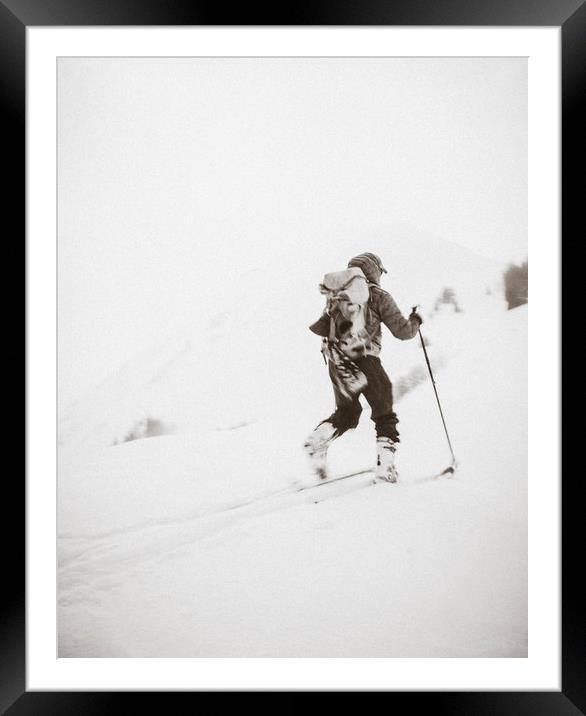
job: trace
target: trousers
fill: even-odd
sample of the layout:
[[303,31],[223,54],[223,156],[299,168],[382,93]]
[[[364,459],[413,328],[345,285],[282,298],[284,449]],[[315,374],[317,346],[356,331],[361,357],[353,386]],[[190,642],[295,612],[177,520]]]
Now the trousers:
[[[392,384],[378,356],[369,355],[353,360],[367,378],[368,384],[362,392],[371,409],[371,420],[375,423],[376,437],[388,437],[394,442],[399,442],[399,433],[397,429],[398,418],[393,409],[393,395]],[[322,421],[331,423],[337,430],[338,436],[350,429],[355,428],[358,424],[362,410],[358,394],[349,399],[339,392],[333,376],[333,365],[329,363],[329,372],[334,391],[336,409],[329,417]]]

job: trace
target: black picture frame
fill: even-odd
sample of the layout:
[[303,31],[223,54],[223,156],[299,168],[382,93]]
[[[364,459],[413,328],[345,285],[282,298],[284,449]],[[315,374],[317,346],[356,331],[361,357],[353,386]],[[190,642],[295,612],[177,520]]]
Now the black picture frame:
[[[13,236],[25,236],[25,110],[26,28],[30,26],[145,25],[326,25],[562,26],[562,216],[564,231],[577,224],[583,181],[571,182],[582,162],[584,119],[579,104],[586,63],[586,2],[579,0],[365,0],[359,3],[339,2],[275,6],[271,9],[244,5],[228,10],[224,4],[167,0],[0,0],[0,91],[4,129],[5,177],[9,178],[4,195],[4,211],[9,214],[16,232]],[[583,538],[580,495],[581,479],[563,482],[562,507],[562,690],[558,692],[386,692],[388,707],[420,707],[435,713],[464,714],[586,714],[586,630],[579,568]],[[4,479],[4,546],[11,559],[5,559],[2,614],[0,625],[0,711],[15,716],[26,714],[87,714],[110,713],[135,706],[135,698],[146,697],[155,709],[163,698],[197,698],[201,692],[162,693],[112,692],[31,692],[26,689],[25,658],[25,544],[16,540],[24,535],[24,481]],[[15,240],[5,243],[6,250],[15,245]],[[17,523],[5,519],[9,512]],[[562,375],[558,379],[561,396]]]

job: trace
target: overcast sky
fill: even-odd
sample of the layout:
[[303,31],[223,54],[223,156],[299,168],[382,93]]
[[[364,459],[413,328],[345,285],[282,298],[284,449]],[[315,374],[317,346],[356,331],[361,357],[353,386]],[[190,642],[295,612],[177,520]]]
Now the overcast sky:
[[205,295],[250,269],[263,268],[276,276],[289,267],[308,265],[316,276],[339,267],[327,265],[338,235],[361,232],[356,252],[364,251],[369,228],[400,223],[456,243],[497,261],[519,261],[527,256],[527,68],[525,59],[261,58],[167,59],[61,58],[58,65],[58,233],[59,399],[63,407],[139,351],[208,307]]

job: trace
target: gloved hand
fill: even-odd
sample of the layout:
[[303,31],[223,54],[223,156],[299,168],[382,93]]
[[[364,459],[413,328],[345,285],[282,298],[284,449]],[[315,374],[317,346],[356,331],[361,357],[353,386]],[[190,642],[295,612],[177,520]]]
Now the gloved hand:
[[409,317],[410,320],[414,320],[417,321],[419,326],[423,323],[423,320],[421,316],[417,311],[418,306],[414,306]]

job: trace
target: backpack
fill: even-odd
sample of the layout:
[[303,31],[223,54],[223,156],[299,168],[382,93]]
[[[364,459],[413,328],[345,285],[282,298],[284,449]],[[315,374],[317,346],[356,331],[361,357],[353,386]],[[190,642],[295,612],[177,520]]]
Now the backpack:
[[352,267],[345,270],[325,274],[322,282],[319,286],[319,291],[327,297],[327,308],[330,313],[334,309],[339,309],[345,316],[347,312],[352,313],[352,308],[366,305],[369,298],[369,288],[367,278],[359,267]]
[[345,270],[326,274],[319,288],[320,292],[326,296],[326,308],[331,317],[329,338],[323,338],[322,352],[325,360],[329,359],[332,370],[332,378],[340,391],[346,398],[351,399],[362,391],[367,385],[367,380],[364,374],[352,360],[345,355],[338,345],[333,314],[337,312],[350,321],[361,309],[366,310],[370,294],[368,282],[362,270],[357,267],[352,267]]

